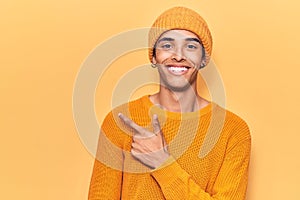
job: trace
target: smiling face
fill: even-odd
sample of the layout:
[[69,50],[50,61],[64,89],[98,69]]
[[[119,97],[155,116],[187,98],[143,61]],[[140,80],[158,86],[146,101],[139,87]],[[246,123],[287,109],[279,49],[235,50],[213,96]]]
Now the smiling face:
[[158,70],[160,75],[160,80],[162,85],[174,91],[181,91],[186,89],[192,86],[195,90],[198,70],[205,61],[203,53],[203,48],[201,43],[198,37],[193,33],[189,31],[185,30],[171,30],[162,34],[156,43],[155,48],[155,55],[151,61],[158,66]]

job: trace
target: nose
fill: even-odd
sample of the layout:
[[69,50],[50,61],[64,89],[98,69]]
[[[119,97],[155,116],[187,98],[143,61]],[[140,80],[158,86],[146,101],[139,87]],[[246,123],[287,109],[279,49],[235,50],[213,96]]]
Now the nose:
[[182,49],[180,48],[175,48],[177,49],[173,52],[172,57],[172,59],[178,61],[178,62],[186,59],[186,56],[185,58],[184,53]]

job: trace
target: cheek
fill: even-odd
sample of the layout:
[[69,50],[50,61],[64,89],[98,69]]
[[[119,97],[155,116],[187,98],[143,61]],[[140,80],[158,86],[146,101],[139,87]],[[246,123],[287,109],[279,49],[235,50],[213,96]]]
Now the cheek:
[[186,55],[187,59],[194,63],[194,64],[199,65],[200,65],[200,64],[202,60],[202,54],[198,53],[187,53]]
[[172,53],[171,52],[163,51],[156,51],[156,60],[159,64],[160,63],[172,57]]
[[190,59],[195,65],[200,65],[201,63],[201,56],[200,58],[198,57],[194,57]]
[[[198,66],[200,66],[202,59],[202,54],[199,52],[192,52],[184,51],[183,53],[187,60],[193,63]],[[167,60],[172,59],[173,53],[174,52],[168,51],[161,51],[157,50],[156,52],[156,56],[155,58],[158,63],[161,63]]]

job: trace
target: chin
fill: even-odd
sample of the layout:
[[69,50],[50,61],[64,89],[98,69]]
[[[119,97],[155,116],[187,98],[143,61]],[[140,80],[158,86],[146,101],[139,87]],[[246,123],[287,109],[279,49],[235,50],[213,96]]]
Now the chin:
[[170,90],[174,92],[182,92],[186,91],[191,88],[191,85],[188,83],[184,84],[186,85],[178,85],[168,84],[164,84],[164,88],[165,87]]

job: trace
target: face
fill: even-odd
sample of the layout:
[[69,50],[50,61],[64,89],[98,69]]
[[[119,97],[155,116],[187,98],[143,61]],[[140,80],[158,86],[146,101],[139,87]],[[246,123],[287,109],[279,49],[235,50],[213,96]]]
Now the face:
[[201,43],[198,37],[193,33],[189,31],[185,30],[171,30],[162,34],[157,41],[155,48],[155,56],[152,61],[155,64],[157,64],[160,76],[161,84],[170,89],[174,91],[181,91],[190,87],[188,86],[196,87],[196,83],[198,70],[205,60],[203,57],[203,48]]

